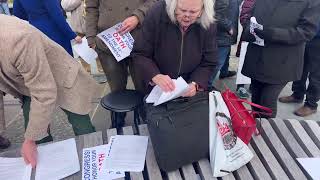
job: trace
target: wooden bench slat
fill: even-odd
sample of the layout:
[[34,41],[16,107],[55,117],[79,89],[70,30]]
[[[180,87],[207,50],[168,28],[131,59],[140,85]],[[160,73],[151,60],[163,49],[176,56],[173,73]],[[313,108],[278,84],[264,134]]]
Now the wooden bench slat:
[[247,167],[248,166],[242,166],[242,167],[235,171],[234,170],[234,174],[240,178],[240,179],[249,180],[253,180],[253,178],[250,172]]
[[199,174],[202,180],[217,180],[217,178],[213,177],[213,176],[210,164],[208,159],[203,159],[199,161],[196,164],[198,167]]
[[319,148],[318,148],[310,137],[306,132],[299,121],[300,120],[285,120],[285,122],[287,126],[296,138],[298,142],[309,156],[311,155],[311,157],[320,157],[320,152]]
[[253,136],[251,142],[251,144],[256,153],[266,168],[270,175],[273,179],[279,179],[283,180],[285,179],[289,179],[288,177],[280,165],[277,160],[274,156],[271,151],[266,144],[261,136]]
[[193,180],[197,179],[197,175],[194,168],[192,164],[188,164],[190,165],[186,165],[181,168],[182,170],[182,175],[184,178],[184,180]]
[[254,179],[261,180],[269,180],[273,179],[271,177],[262,163],[257,155],[255,151],[249,143],[248,145],[249,149],[251,150],[254,156],[251,161],[247,164],[248,169],[251,170],[252,175]]
[[[152,144],[150,137],[148,140],[148,145],[146,157],[146,167],[148,176],[150,180],[162,180],[162,178],[160,170],[155,158],[154,152]],[[149,137],[149,133],[148,129],[146,124],[142,124],[144,125],[139,125],[139,129],[140,135],[147,136]]]
[[168,177],[168,180],[183,180],[179,171],[180,170],[176,170],[176,171],[169,172],[167,173]]
[[320,150],[320,128],[318,124],[313,120],[306,120],[301,122],[303,126],[306,130],[306,131],[312,139],[313,141],[318,147]]
[[278,136],[284,145],[288,147],[286,148],[293,153],[295,158],[300,157],[300,158],[307,157],[309,156],[306,153],[299,144],[293,135],[285,124],[283,120],[279,119],[270,119],[269,121],[276,132]]
[[[117,135],[117,131],[114,127],[113,129],[107,129],[107,135],[108,143],[110,140],[111,136],[113,136]],[[125,180],[125,178],[119,178],[116,180]]]
[[306,177],[298,166],[296,160],[292,158],[292,157],[287,150],[280,140],[268,121],[266,120],[267,121],[262,121],[261,124],[263,131],[262,130],[262,135],[265,141],[268,145],[270,149],[278,160],[280,164],[285,171],[291,180],[292,179],[306,179]]
[[[143,177],[142,172],[130,172],[130,176],[131,180],[141,180],[145,179]],[[128,127],[124,127],[123,130],[123,134],[126,135],[131,135],[135,134],[133,132],[132,126],[126,126]]]

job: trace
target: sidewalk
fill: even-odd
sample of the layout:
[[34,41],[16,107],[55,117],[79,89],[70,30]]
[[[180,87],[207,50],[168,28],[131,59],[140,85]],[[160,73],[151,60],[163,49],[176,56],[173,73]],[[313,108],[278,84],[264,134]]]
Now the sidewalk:
[[[19,144],[23,142],[24,124],[22,112],[20,103],[15,99],[11,96],[6,95],[5,98],[5,113],[7,129],[5,135],[10,139],[13,144],[11,148],[18,146]],[[111,125],[109,112],[102,108],[99,103],[101,98],[110,91],[109,87],[107,83],[99,85],[100,87],[92,101],[92,110],[90,114],[92,121],[95,126],[97,131],[105,131]],[[58,108],[53,115],[52,120],[51,126],[50,126],[52,134],[55,140],[60,140],[69,138],[74,136],[71,126],[70,126],[64,113]],[[303,104],[288,104],[278,103],[278,113],[277,118],[284,119],[318,120],[320,120],[320,111],[313,115],[304,118],[296,116],[292,112]],[[235,77],[223,80],[227,85],[230,89],[235,90],[236,87],[235,82]],[[232,55],[230,62],[230,69],[236,70],[238,61],[239,59]],[[281,95],[291,95],[291,83],[289,83],[282,92]],[[133,113],[129,113],[126,118],[126,125],[133,125]],[[222,88],[223,83],[219,80],[217,80],[216,84],[218,88]],[[133,85],[131,80],[129,80],[128,87],[129,89],[133,89]],[[234,55],[234,48],[232,53]]]

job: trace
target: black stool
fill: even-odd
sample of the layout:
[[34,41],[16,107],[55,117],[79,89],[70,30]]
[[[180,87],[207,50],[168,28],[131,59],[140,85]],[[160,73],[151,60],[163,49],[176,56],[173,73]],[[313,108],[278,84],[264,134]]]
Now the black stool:
[[111,111],[111,116],[112,128],[119,128],[117,124],[117,118],[119,115],[119,113],[123,113],[127,112],[134,111],[134,121],[136,128],[138,128],[138,124],[140,124],[139,111],[139,109],[143,102],[143,94],[135,90],[124,90],[120,91],[114,92],[108,94],[101,99],[101,106],[110,111]]

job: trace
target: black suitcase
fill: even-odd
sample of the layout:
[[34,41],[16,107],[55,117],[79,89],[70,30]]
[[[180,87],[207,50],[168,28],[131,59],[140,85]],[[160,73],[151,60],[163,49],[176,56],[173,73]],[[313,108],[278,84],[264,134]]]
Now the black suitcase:
[[209,109],[208,92],[198,92],[196,95],[190,98],[179,98],[157,106],[150,104],[144,103],[144,108],[146,115],[146,120],[148,127],[156,158],[157,161],[160,168],[166,172],[178,169],[184,165],[192,163],[209,156]]

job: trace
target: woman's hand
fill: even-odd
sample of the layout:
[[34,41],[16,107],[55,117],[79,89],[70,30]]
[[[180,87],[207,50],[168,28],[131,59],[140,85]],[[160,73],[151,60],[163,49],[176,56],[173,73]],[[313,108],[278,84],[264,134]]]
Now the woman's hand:
[[158,74],[152,78],[152,81],[157,85],[159,85],[161,89],[165,92],[169,92],[174,90],[175,88],[174,82],[173,81],[168,75]]
[[74,39],[77,44],[83,43],[82,42],[82,37],[80,36],[76,36]]
[[139,20],[136,16],[132,16],[127,18],[122,22],[122,28],[117,32],[121,35],[122,35],[133,30],[134,29],[135,29],[139,22]]
[[184,92],[183,97],[191,97],[195,95],[197,90],[196,85],[193,83],[189,83],[189,86],[185,93]]

